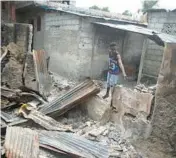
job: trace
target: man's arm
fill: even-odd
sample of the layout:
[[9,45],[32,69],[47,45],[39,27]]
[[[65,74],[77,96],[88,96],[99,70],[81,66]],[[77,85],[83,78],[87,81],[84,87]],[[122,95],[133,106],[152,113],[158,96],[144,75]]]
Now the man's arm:
[[119,66],[120,67],[124,77],[126,77],[126,73],[122,62],[120,54],[117,55]]

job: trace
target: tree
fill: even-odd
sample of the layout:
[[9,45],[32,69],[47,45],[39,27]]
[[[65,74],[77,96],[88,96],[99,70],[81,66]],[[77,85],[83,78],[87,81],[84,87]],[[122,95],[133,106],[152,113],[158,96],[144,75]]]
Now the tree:
[[142,11],[145,12],[149,9],[153,8],[158,2],[160,0],[143,0],[142,3]]
[[125,10],[122,14],[122,15],[131,16],[132,16],[132,14],[129,10]]
[[95,5],[88,8],[91,9],[100,10],[104,11],[109,12],[109,8],[107,7],[105,7],[101,8]]
[[109,12],[109,8],[107,7],[103,7],[102,10],[103,11]]
[[101,10],[102,9],[95,5],[91,6],[93,7],[89,7],[89,9]]

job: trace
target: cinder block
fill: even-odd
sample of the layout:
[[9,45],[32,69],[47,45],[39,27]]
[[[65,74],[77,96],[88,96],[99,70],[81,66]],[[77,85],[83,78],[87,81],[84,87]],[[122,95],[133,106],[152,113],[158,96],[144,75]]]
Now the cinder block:
[[92,38],[93,37],[93,33],[91,34],[92,33],[82,32],[80,33],[80,37],[86,37],[84,38],[88,37],[86,38]]
[[79,49],[87,49],[85,50],[89,49],[92,49],[92,44],[89,44],[79,43]]
[[81,43],[90,44],[92,44],[93,40],[92,42],[92,38],[81,38]]

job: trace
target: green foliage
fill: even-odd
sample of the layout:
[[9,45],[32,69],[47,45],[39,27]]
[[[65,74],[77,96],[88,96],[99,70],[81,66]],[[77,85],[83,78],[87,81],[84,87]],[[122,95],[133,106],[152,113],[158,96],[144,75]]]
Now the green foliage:
[[145,12],[149,9],[153,8],[158,2],[160,0],[143,0],[142,3],[142,11]]
[[129,10],[125,10],[122,14],[122,15],[131,16],[132,16],[132,14]]
[[101,10],[102,9],[95,5],[92,6],[88,8],[91,9]]
[[100,10],[104,11],[109,12],[109,8],[107,7],[105,7],[101,8],[95,5],[92,6],[88,8],[91,9]]
[[109,12],[109,8],[107,7],[103,7],[102,10],[103,11]]

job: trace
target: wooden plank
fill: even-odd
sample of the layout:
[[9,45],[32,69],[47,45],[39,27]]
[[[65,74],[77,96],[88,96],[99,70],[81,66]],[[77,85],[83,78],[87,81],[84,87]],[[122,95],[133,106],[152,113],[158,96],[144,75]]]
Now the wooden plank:
[[147,37],[144,37],[143,47],[141,57],[139,69],[138,77],[137,84],[139,84],[142,77],[142,72],[144,63],[145,55],[147,48],[148,42]]

